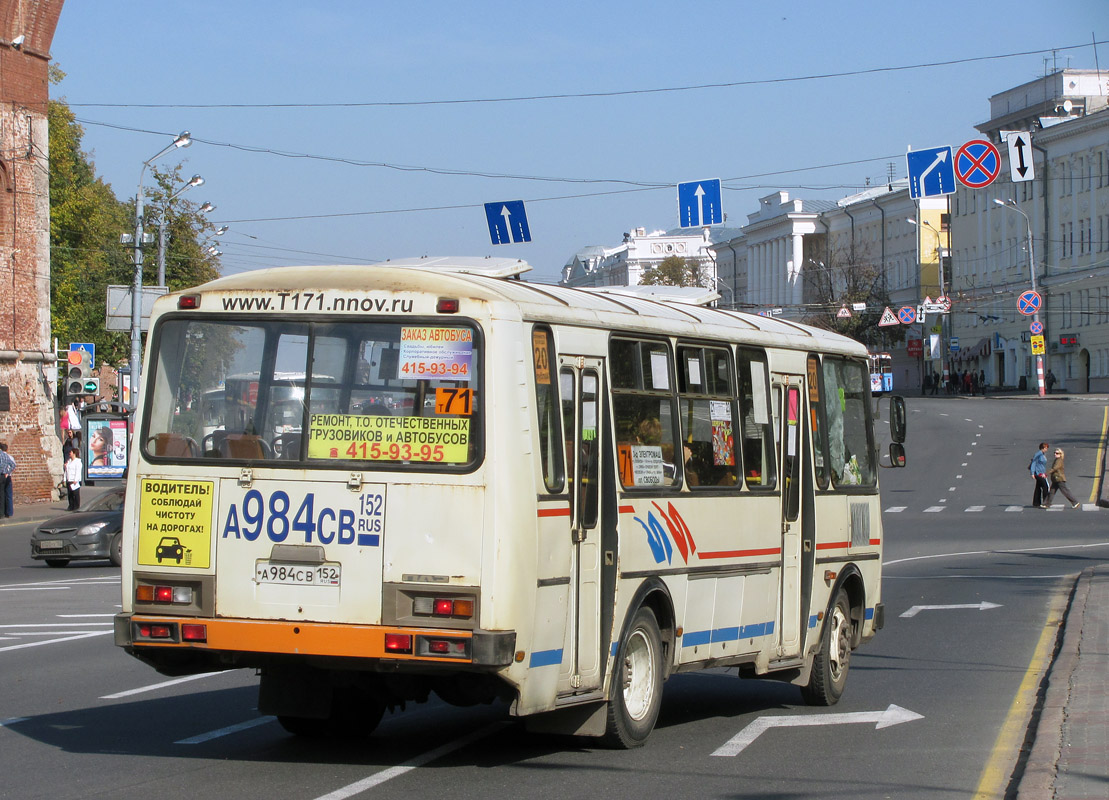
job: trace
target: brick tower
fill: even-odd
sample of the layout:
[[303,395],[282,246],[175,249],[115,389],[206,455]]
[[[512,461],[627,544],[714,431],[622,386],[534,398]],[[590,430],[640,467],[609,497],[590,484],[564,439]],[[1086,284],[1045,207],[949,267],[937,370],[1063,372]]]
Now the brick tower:
[[62,471],[55,404],[57,371],[51,338],[50,289],[48,146],[48,71],[50,47],[64,0],[0,0],[0,441],[5,441],[18,465],[13,480],[16,502],[47,500]]

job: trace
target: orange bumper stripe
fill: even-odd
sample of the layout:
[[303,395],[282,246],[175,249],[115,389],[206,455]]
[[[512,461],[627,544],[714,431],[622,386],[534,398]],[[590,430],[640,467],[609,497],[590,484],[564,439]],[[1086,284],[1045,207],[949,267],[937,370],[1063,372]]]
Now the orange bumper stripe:
[[455,658],[443,659],[386,651],[384,646],[385,634],[390,633],[429,637],[471,638],[471,631],[330,624],[324,623],[222,619],[149,617],[135,615],[131,623],[166,624],[204,624],[207,628],[206,643],[141,641],[134,643],[139,646],[194,648],[213,650],[365,658],[414,659],[460,663],[468,660]]

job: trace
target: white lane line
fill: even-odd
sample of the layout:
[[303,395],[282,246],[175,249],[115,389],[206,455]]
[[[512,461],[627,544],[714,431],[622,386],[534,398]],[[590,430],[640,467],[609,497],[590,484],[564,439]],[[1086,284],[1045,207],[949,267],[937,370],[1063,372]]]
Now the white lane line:
[[221,672],[215,672],[187,676],[151,685],[100,697],[101,700],[109,700],[118,699],[143,693],[153,691],[191,681],[215,676],[225,674]]
[[953,492],[956,491],[957,487],[952,486],[954,487],[949,487],[949,492]]
[[76,618],[112,618],[116,615],[110,613],[106,614],[99,613],[97,614],[61,614],[55,615],[59,618],[65,619]]
[[971,506],[965,509],[965,512],[975,513],[978,512],[982,512],[985,508],[985,506],[978,505],[976,506]]
[[935,513],[942,512],[945,508],[945,506],[941,506],[937,505],[938,506],[932,506],[925,509],[923,513]]
[[499,722],[487,726],[435,749],[419,755],[400,765],[383,770],[360,781],[350,784],[320,797],[315,800],[344,800],[408,772],[499,731],[511,723]]
[[44,628],[55,629],[59,628],[86,627],[89,625],[105,625],[109,626],[113,623],[108,622],[102,623],[90,623],[85,622],[81,623],[37,623],[15,624],[0,624],[0,629],[6,629],[17,628],[21,629],[40,628]]
[[973,453],[972,451],[968,451],[965,455],[967,456],[971,456]]
[[184,744],[188,745],[201,743],[269,723],[274,721],[276,717],[270,716],[265,716],[212,731],[192,737],[176,741],[175,744]]
[[955,476],[957,480],[961,480],[963,477],[963,475],[959,474]]
[[68,590],[72,588],[68,586],[32,586],[30,587],[0,587],[0,591],[5,592],[36,591],[49,591]]
[[961,463],[961,466],[964,467],[968,466],[968,462],[965,462]]
[[904,506],[893,506],[895,507],[890,507],[884,510],[887,513],[899,513],[904,511],[908,508]]
[[1005,508],[1005,512],[1019,512],[1023,511],[1023,506],[1017,505],[1010,505]]
[[980,433],[976,433],[976,437],[980,437],[982,434]]
[[977,446],[978,443],[976,442],[972,442],[970,446],[975,447],[973,446]]
[[987,550],[941,553],[929,555],[909,557],[887,561],[882,564],[885,566],[916,561],[952,557],[1006,554],[1019,554],[1077,549],[1086,549],[1100,547],[1109,547],[1109,541],[1104,541],[1089,544],[1061,545],[1038,548],[1031,548],[1000,550]]
[[83,639],[112,633],[111,629],[103,631],[83,632],[69,635],[59,638],[0,647],[0,652],[16,650]]
[[34,586],[59,586],[66,588],[74,584],[83,584],[83,585],[104,583],[109,584],[121,584],[121,578],[91,577],[93,578],[77,578],[65,580],[43,581],[39,581],[16,584],[8,584],[0,586],[0,589],[17,587],[22,588]]

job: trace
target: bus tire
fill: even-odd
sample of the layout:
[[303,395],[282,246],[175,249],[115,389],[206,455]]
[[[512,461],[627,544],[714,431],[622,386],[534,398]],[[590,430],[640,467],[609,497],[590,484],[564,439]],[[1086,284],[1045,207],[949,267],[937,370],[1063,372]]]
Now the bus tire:
[[825,623],[819,650],[815,656],[808,683],[801,689],[806,704],[817,706],[830,706],[836,704],[842,695],[845,687],[851,654],[853,635],[849,601],[845,592],[840,588]]
[[611,696],[608,704],[606,730],[603,740],[606,745],[618,749],[627,749],[642,746],[653,729],[661,706],[663,668],[661,635],[655,615],[650,608],[641,607],[636,613],[621,643],[615,660]]

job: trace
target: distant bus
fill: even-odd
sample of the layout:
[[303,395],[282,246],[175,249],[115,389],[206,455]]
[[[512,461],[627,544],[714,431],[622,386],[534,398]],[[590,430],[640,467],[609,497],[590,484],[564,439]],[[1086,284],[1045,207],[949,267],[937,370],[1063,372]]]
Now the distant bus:
[[892,357],[887,351],[878,353],[869,353],[868,357],[870,366],[871,386],[872,395],[888,393],[893,391],[893,380]]

